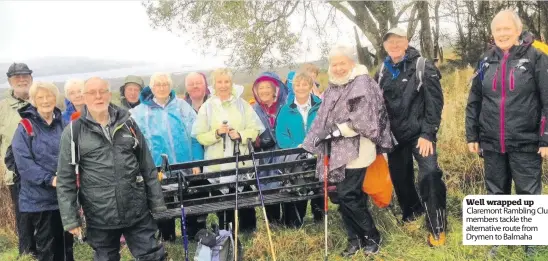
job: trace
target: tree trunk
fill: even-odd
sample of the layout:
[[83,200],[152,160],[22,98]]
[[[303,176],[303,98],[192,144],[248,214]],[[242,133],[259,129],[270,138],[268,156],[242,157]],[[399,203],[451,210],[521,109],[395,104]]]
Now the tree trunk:
[[422,55],[428,59],[432,60],[434,56],[434,50],[432,37],[431,32],[431,28],[429,18],[428,2],[424,1],[420,1],[422,2],[417,2],[418,16],[421,22],[420,38]]
[[540,21],[545,21],[542,23],[542,27],[543,29],[538,30],[541,31],[543,36],[543,40],[545,43],[548,42],[548,25],[546,22],[548,19],[548,2],[546,1],[540,1],[538,2],[540,14]]
[[440,58],[440,62],[443,62],[443,57],[440,53],[439,39],[440,27],[439,9],[441,2],[440,0],[437,0],[435,4],[434,11],[435,21],[436,25],[435,26],[435,30],[433,30],[434,40],[434,58]]

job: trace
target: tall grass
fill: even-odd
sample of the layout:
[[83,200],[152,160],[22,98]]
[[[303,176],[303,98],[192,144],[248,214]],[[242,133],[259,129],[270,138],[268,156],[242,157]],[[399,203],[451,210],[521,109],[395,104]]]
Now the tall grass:
[[[420,261],[437,260],[488,260],[489,246],[462,246],[462,237],[461,206],[463,197],[468,194],[484,194],[482,160],[478,156],[468,153],[466,145],[464,123],[465,108],[469,89],[469,80],[472,74],[472,68],[443,73],[442,84],[445,101],[442,116],[442,122],[438,135],[437,145],[439,156],[439,164],[444,173],[444,178],[448,188],[447,206],[448,210],[448,240],[446,245],[438,248],[429,248],[426,243],[426,230],[423,217],[418,221],[405,225],[401,223],[401,216],[397,208],[379,209],[371,205],[371,210],[376,224],[383,238],[381,252],[372,258],[360,253],[348,260]],[[272,232],[278,261],[312,261],[323,260],[324,244],[323,224],[314,224],[309,214],[305,219],[305,225],[300,229],[285,229],[281,227],[273,227]],[[245,260],[270,260],[269,245],[262,217],[258,210],[258,231],[251,235],[242,235],[245,251]],[[15,260],[16,254],[15,237],[7,231],[12,231],[13,226],[8,197],[5,197],[6,190],[2,188],[1,209],[2,220],[0,224],[7,229],[0,232],[0,254],[0,260]],[[329,221],[329,240],[330,260],[345,260],[338,255],[346,246],[346,237],[336,205],[330,204]],[[493,260],[525,260],[522,247],[501,247],[498,255]],[[183,260],[184,252],[180,242],[166,245],[171,260]],[[92,260],[92,252],[88,245],[76,245],[75,256],[77,260]],[[530,260],[548,260],[548,250],[541,248],[539,254]],[[250,85],[246,85],[243,99],[249,100],[252,98]],[[127,248],[122,251],[123,260],[132,260]],[[322,87],[326,86],[327,76],[323,73],[319,78]]]

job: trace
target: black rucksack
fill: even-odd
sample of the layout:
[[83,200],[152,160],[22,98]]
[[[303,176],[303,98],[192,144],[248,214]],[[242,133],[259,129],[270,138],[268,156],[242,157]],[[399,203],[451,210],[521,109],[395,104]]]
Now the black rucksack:
[[[423,82],[423,75],[424,77],[425,68],[426,58],[422,57],[419,57],[416,62],[416,73],[415,71],[416,76],[419,81],[419,83],[416,90],[419,91],[422,86]],[[381,80],[383,76],[383,71],[385,66],[383,61],[379,70],[377,83],[378,83],[380,87],[381,81]]]

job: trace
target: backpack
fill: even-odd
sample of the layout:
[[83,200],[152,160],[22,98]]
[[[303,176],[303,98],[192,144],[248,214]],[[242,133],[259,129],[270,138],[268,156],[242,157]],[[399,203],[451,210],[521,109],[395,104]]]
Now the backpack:
[[[415,71],[416,76],[419,81],[419,83],[417,86],[417,91],[419,91],[422,86],[423,82],[423,78],[425,71],[425,64],[427,59],[423,57],[419,57],[417,60],[416,65],[416,73]],[[383,75],[384,65],[385,67],[384,62],[380,64],[382,65],[381,66],[379,71],[377,83],[380,85]]]
[[[219,230],[217,224],[213,224],[211,229],[203,229],[198,232],[195,238],[198,240],[194,257],[194,261],[234,261],[234,241],[232,235],[231,223],[229,226],[229,230]],[[243,249],[240,240],[238,243],[238,261],[243,260]]]

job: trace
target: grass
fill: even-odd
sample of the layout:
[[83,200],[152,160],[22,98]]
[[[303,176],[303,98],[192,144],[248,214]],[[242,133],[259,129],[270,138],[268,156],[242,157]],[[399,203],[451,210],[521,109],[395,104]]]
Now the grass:
[[[448,188],[448,237],[446,245],[438,248],[430,248],[426,243],[426,229],[424,225],[424,217],[414,223],[403,225],[398,210],[370,208],[383,239],[381,251],[371,258],[361,253],[348,260],[422,261],[487,260],[491,246],[462,246],[462,199],[468,194],[484,194],[482,162],[478,156],[468,153],[464,136],[464,112],[469,89],[469,79],[473,73],[471,69],[443,73],[442,82],[445,100],[441,126],[438,137],[439,164],[444,172],[444,178]],[[278,261],[315,261],[323,259],[324,249],[323,224],[315,224],[308,215],[305,224],[301,229],[286,229],[278,227],[271,228]],[[263,261],[270,260],[268,240],[262,216],[258,216],[258,230],[254,235],[241,236],[245,251],[245,260]],[[338,256],[346,244],[346,239],[336,205],[330,204],[329,221],[329,261],[345,260]],[[0,219],[0,226],[7,228],[0,231],[0,260],[15,260],[17,256],[16,239],[12,232],[14,228],[4,219]],[[502,246],[494,260],[510,260],[515,261],[526,260],[523,248],[518,246]],[[89,245],[75,245],[75,260],[92,260],[92,252]],[[176,244],[166,244],[169,255],[173,260],[183,260],[184,252],[179,239]],[[538,247],[537,256],[527,260],[548,260],[548,248]],[[0,215],[4,217],[11,214],[4,200],[0,200],[2,204]],[[133,260],[128,250],[124,248],[122,252],[123,260]],[[250,85],[246,85],[246,91],[244,95],[247,101],[251,98]],[[323,73],[320,77],[321,86],[326,86],[327,78]],[[8,198],[7,190],[0,188],[1,198]],[[18,260],[33,260],[26,257]],[[548,191],[546,185],[543,191]]]

